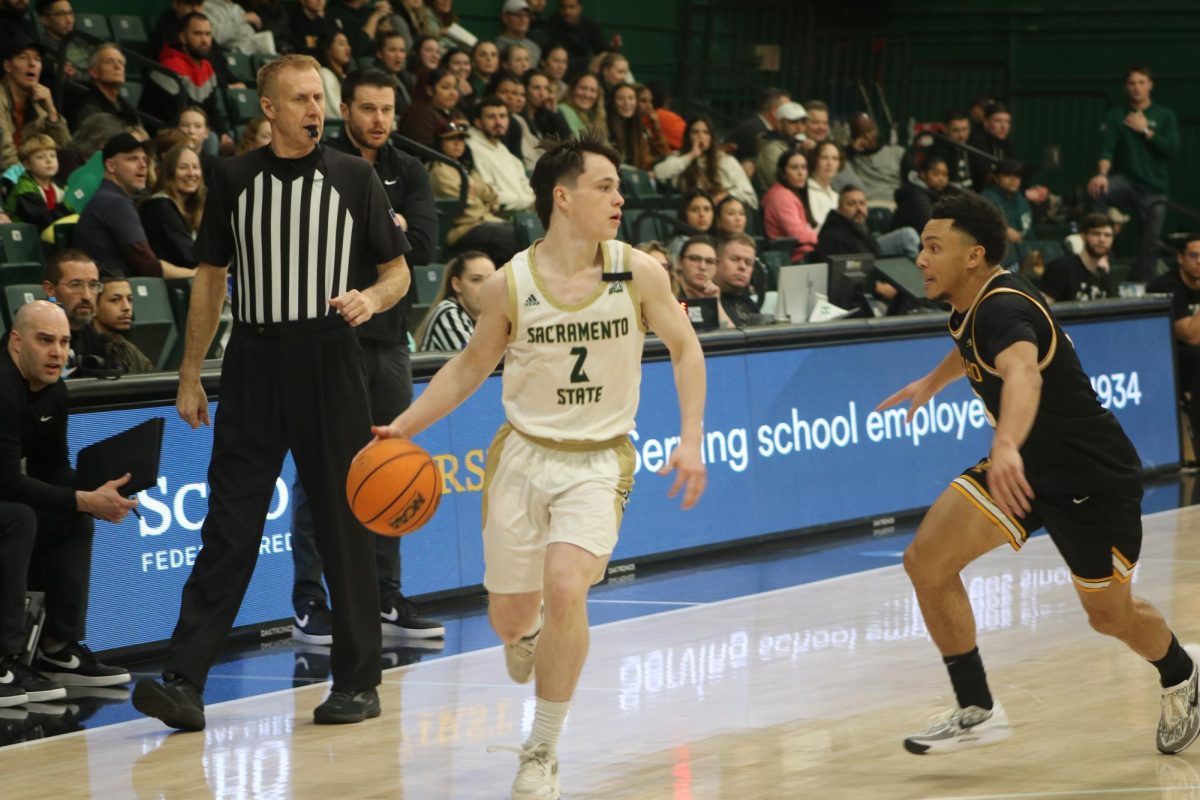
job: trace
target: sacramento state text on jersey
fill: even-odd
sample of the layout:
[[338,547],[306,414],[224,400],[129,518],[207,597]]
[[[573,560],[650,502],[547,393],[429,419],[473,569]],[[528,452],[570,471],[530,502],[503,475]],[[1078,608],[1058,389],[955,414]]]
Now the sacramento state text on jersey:
[[528,341],[532,344],[572,343],[613,339],[629,335],[630,325],[628,318],[617,318],[610,320],[601,321],[560,323],[538,326],[531,326],[528,330]]
[[[617,339],[630,334],[629,318],[616,318],[611,320],[559,323],[528,328],[528,341],[532,344],[576,343]],[[584,405],[599,402],[602,398],[604,386],[600,385],[574,385],[556,389],[557,405]],[[591,382],[586,372],[587,347],[572,347],[570,353],[577,358],[569,377],[572,384],[586,384]]]

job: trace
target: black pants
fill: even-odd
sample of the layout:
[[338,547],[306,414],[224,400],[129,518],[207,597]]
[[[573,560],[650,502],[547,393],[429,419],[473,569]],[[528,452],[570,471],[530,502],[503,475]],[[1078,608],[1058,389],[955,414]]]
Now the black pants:
[[[378,340],[362,338],[360,342],[364,352],[373,424],[380,425],[389,423],[410,405],[413,395],[411,361],[406,345]],[[323,565],[316,546],[312,514],[307,495],[301,481],[297,478],[292,487],[293,522],[292,529],[292,553],[294,569],[293,604],[297,610],[309,602],[326,603],[326,592],[322,583]],[[400,591],[401,554],[399,537],[373,535],[380,598],[385,604]]]
[[256,564],[264,522],[286,451],[291,450],[301,479],[311,490],[317,537],[332,595],[334,642],[331,658],[334,690],[355,692],[374,687],[380,682],[381,636],[371,534],[354,517],[345,498],[345,477],[354,454],[370,439],[370,417],[361,348],[352,329],[336,319],[318,329],[295,323],[276,336],[249,325],[237,325],[225,354],[209,475],[209,512],[202,529],[203,546],[183,590],[179,621],[173,634],[164,672],[179,673],[202,688],[235,618]]
[[24,603],[27,590],[45,592],[46,618],[44,633],[56,641],[69,643],[84,640],[91,563],[94,520],[87,514],[36,512],[28,505],[0,501],[0,656],[24,652],[26,644],[24,637]]

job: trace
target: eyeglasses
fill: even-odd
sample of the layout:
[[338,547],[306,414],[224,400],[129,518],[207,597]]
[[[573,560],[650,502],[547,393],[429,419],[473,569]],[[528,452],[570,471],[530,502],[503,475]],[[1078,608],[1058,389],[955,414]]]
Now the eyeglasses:
[[61,282],[57,285],[64,286],[72,292],[81,292],[86,289],[98,294],[103,290],[103,283],[99,281],[87,281],[80,279],[76,279],[65,282]]
[[694,254],[687,254],[682,256],[683,259],[690,261],[693,263],[702,263],[706,265],[713,266],[717,265],[717,258],[713,257],[705,257]]
[[42,16],[49,17],[75,17],[73,10],[66,10],[64,11],[56,11],[43,14]]

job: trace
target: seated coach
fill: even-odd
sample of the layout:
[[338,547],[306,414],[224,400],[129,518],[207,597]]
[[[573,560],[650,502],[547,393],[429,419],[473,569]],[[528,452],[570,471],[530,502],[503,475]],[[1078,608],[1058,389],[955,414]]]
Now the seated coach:
[[[92,491],[76,491],[67,448],[68,392],[61,378],[71,344],[71,331],[64,309],[48,301],[35,301],[18,309],[0,364],[0,707],[63,698],[66,686],[106,686],[130,681],[128,672],[102,664],[84,644],[94,518],[118,523],[138,502],[119,495],[118,488],[130,479],[127,474]],[[27,589],[44,592],[46,618],[32,667],[21,660],[25,647],[24,602]]]

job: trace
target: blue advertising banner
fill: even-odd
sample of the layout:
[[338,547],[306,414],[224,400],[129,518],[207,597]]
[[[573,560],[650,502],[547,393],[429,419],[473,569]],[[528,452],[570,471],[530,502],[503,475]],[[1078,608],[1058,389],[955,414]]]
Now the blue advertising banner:
[[[952,346],[947,336],[923,336],[711,357],[707,359],[709,395],[705,417],[704,457],[709,467],[709,487],[698,508],[685,514],[666,495],[671,480],[655,476],[678,441],[678,406],[669,362],[644,364],[641,405],[633,438],[637,453],[636,483],[614,559],[626,559],[908,510],[929,504],[953,476],[988,453],[991,433],[982,406],[965,381],[956,382],[905,423],[903,409],[875,413],[877,402],[936,365]],[[87,641],[100,651],[169,638],[177,616],[181,589],[200,546],[200,528],[206,511],[211,429],[189,430],[170,405],[157,408],[76,414],[70,423],[71,452],[156,415],[166,417],[162,472],[156,487],[140,494],[142,519],[96,526]],[[435,520],[403,542],[403,584],[406,594],[418,595],[479,584],[483,573],[479,502],[487,448],[502,419],[499,378],[491,378],[460,409],[417,439],[439,462],[445,495]],[[1169,323],[1165,315],[1080,322],[1066,327],[1103,402],[1117,414],[1148,468],[1179,462]],[[291,616],[291,487],[295,471],[288,458],[278,479],[261,541],[258,567],[236,622],[243,626]]]

